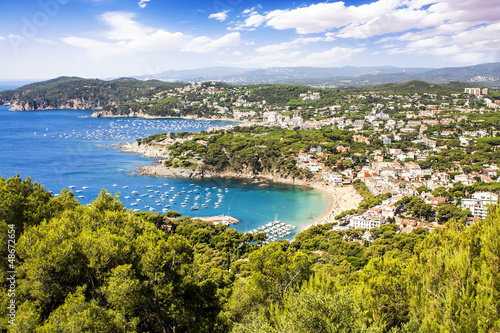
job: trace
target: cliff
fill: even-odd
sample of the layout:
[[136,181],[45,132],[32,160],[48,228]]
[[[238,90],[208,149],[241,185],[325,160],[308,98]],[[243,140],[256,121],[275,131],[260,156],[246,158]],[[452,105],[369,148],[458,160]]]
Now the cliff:
[[82,98],[75,98],[71,99],[62,101],[50,102],[46,100],[37,99],[29,101],[22,101],[17,99],[11,100],[7,103],[4,103],[11,105],[10,109],[14,111],[25,111],[46,110],[67,109],[76,110],[95,109],[99,109],[102,107],[100,101],[91,102],[86,100]]

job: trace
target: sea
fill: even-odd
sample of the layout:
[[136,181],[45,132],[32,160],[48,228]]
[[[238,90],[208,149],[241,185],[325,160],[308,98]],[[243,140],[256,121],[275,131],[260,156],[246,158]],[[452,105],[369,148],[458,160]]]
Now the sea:
[[156,133],[181,132],[198,132],[212,127],[232,124],[232,122],[174,119],[106,118],[91,118],[92,110],[77,111],[73,110],[32,111],[26,112],[10,111],[8,106],[0,106],[0,176],[6,178],[19,174],[23,179],[29,177],[57,196],[63,189],[70,189],[82,204],[90,204],[103,189],[117,196],[127,209],[162,213],[168,210],[179,211],[183,216],[198,217],[228,215],[240,220],[239,224],[230,226],[241,232],[248,232],[276,220],[292,226],[290,234],[282,237],[292,239],[297,233],[324,213],[329,205],[330,197],[322,191],[296,186],[241,179],[208,178],[203,180],[174,178],[164,178],[138,175],[137,166],[154,164],[154,159],[144,157],[138,154],[125,153],[116,148],[116,144],[134,141]]

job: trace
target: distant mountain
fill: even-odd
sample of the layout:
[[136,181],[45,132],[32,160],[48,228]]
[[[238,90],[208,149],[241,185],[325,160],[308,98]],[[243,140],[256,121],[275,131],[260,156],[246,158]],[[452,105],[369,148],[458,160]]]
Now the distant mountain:
[[244,73],[251,70],[250,69],[231,67],[205,67],[207,68],[202,68],[186,70],[170,70],[155,74],[147,75],[135,76],[134,78],[141,80],[149,80],[153,79],[170,82],[184,82],[188,81],[193,82],[198,82],[210,80],[213,80],[213,78],[220,78],[228,76],[236,76]]
[[373,85],[389,83],[399,83],[414,80],[420,80],[433,83],[446,83],[452,81],[459,81],[475,83],[491,87],[500,87],[500,63],[489,63],[474,66],[442,68],[438,69],[432,68],[401,68],[389,66],[355,67],[351,66],[326,68],[314,67],[274,67],[263,69],[248,69],[232,67],[212,67],[188,70],[173,70],[151,75],[134,77],[141,80],[154,79],[170,82],[186,82],[219,81],[234,84],[269,84],[273,83],[344,87],[353,86]]

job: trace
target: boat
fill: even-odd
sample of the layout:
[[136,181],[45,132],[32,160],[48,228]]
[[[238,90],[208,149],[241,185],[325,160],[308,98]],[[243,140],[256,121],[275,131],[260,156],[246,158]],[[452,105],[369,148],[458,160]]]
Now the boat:
[[192,205],[191,210],[197,210],[200,209],[196,206],[193,206]]
[[138,195],[140,193],[137,191],[132,191],[133,196],[134,195]]

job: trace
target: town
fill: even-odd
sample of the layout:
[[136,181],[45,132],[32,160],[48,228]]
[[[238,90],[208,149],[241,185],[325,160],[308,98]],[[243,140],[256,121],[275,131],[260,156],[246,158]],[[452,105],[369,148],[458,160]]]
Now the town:
[[[311,141],[297,149],[290,150],[299,177],[337,187],[359,184],[366,188],[364,197],[385,198],[363,208],[340,214],[336,220],[340,229],[356,228],[371,229],[387,223],[396,223],[402,231],[409,232],[415,228],[437,228],[451,218],[461,219],[466,223],[487,217],[488,205],[498,203],[498,183],[500,156],[497,152],[498,145],[500,94],[486,88],[446,85],[438,86],[417,81],[370,90],[341,90],[287,85],[236,87],[215,82],[195,83],[155,94],[152,98],[135,101],[141,106],[135,108],[151,115],[161,116],[159,105],[165,110],[167,105],[179,116],[190,116],[240,121],[237,125],[211,127],[208,136],[191,135],[155,138],[181,150],[175,158],[165,152],[164,161],[170,166],[188,166],[204,159],[193,146],[182,150],[182,144],[191,141],[207,147],[209,137],[237,129],[258,127],[288,131],[320,131],[326,129],[342,132],[345,137],[334,140]],[[266,130],[261,130],[253,136],[267,136]],[[410,203],[405,198],[414,198]]]

